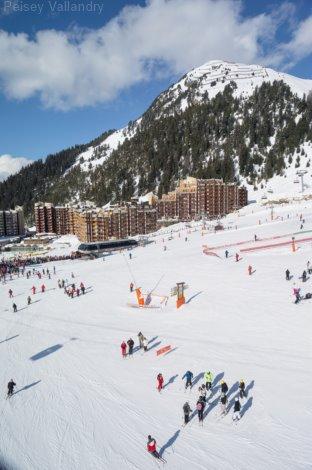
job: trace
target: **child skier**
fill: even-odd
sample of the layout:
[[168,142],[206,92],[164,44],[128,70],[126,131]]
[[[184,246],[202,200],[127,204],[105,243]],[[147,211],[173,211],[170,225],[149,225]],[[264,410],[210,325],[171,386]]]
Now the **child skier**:
[[221,396],[220,400],[221,406],[221,415],[225,415],[227,411],[227,401],[228,403],[227,397],[225,393],[222,393]]
[[245,386],[244,380],[242,378],[239,383],[240,398],[242,399],[242,398],[246,397]]
[[191,389],[192,387],[192,382],[193,374],[192,372],[188,370],[184,375],[182,378],[183,381],[185,377],[186,379],[185,389],[186,389],[190,386]]
[[158,452],[157,453],[156,446],[156,440],[149,435],[148,437],[147,446],[147,451],[156,458],[159,459],[163,460]]
[[139,342],[139,344],[140,350],[143,346],[143,340],[144,336],[143,336],[142,332],[139,332],[137,336],[138,336]]
[[121,344],[121,350],[123,359],[124,357],[125,359],[127,354],[126,352],[127,346],[124,340]]
[[212,382],[213,380],[213,376],[211,372],[209,371],[207,372],[205,372],[204,377],[205,383],[206,385],[206,389],[209,390],[211,389]]
[[164,378],[163,377],[161,373],[160,372],[157,376],[157,389],[160,393],[163,387]]
[[240,412],[241,408],[241,404],[240,404],[238,396],[237,398],[236,396],[234,406],[234,411],[233,416],[232,418],[234,422],[240,420],[241,416]]
[[184,421],[184,425],[186,425],[189,421],[190,414],[192,411],[190,407],[189,402],[187,402],[183,405]]
[[227,394],[228,390],[228,388],[227,383],[223,380],[221,380],[221,393],[223,393]]
[[128,355],[131,356],[133,355],[133,352],[134,342],[132,338],[131,338],[127,341],[128,347],[129,345]]
[[196,410],[197,408],[199,422],[202,422],[203,420],[203,415],[205,406],[205,402],[202,400],[198,400],[197,404],[196,405]]
[[206,402],[206,387],[204,383],[201,387],[200,386],[198,390],[199,396],[199,401],[203,401]]

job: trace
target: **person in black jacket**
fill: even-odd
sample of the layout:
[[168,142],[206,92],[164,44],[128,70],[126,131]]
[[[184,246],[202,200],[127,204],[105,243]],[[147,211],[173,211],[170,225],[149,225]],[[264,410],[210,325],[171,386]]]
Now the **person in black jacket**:
[[240,420],[241,416],[240,412],[241,408],[241,405],[238,397],[236,397],[235,400],[234,406],[233,421],[237,421]]
[[223,379],[221,382],[221,393],[227,394],[228,390],[228,387],[225,381]]
[[302,281],[305,282],[306,282],[307,276],[307,274],[305,270],[304,269],[302,276]]
[[290,272],[288,268],[285,272],[286,278],[286,280],[290,280]]
[[16,313],[17,311],[17,306],[14,302],[12,306],[13,308],[13,312]]
[[190,407],[189,402],[187,402],[183,405],[184,419],[184,425],[185,425],[189,422],[189,418],[190,414],[192,411]]
[[198,400],[196,407],[197,409],[199,422],[202,422],[203,420],[203,415],[205,406],[205,402],[202,400]]
[[7,395],[8,397],[12,396],[14,391],[14,386],[15,388],[16,384],[13,380],[14,379],[11,379],[8,384],[8,390]]
[[130,338],[127,342],[128,346],[129,346],[128,354],[130,357],[133,353],[134,342],[132,338]]
[[240,398],[242,399],[242,398],[246,397],[245,386],[245,384],[242,378],[241,381],[239,383]]

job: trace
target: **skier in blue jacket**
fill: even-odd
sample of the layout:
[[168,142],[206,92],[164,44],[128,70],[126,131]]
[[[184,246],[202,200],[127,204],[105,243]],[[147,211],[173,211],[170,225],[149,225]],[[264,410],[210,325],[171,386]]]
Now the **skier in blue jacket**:
[[192,387],[192,382],[193,374],[192,372],[188,370],[184,375],[182,378],[183,381],[185,377],[186,378],[186,382],[185,387],[187,389],[189,385],[191,389]]

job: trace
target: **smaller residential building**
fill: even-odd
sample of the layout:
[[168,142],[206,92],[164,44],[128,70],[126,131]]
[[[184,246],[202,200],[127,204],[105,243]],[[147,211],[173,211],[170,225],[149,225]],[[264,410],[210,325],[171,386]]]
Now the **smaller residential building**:
[[23,208],[18,206],[13,210],[8,210],[0,211],[0,237],[13,236],[21,236],[25,235],[25,226]]

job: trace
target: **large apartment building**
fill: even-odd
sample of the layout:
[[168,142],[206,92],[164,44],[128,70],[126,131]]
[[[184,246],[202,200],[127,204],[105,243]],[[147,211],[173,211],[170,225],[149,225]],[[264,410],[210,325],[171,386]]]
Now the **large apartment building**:
[[25,235],[25,228],[24,215],[22,207],[17,206],[14,210],[8,210],[0,211],[0,237],[11,236],[21,236]]
[[41,233],[74,234],[82,241],[89,242],[106,240],[112,238],[120,239],[141,234],[146,234],[156,230],[157,226],[157,212],[155,207],[151,207],[149,204],[127,203],[120,205],[112,206],[108,209],[96,208],[78,208],[58,206],[54,206],[50,203],[35,203],[35,217],[37,233]]
[[246,188],[240,187],[234,183],[224,183],[222,179],[197,179],[192,177],[188,177],[180,182],[176,190],[162,196],[157,205],[157,213],[159,219],[173,219],[181,221],[191,220],[200,216],[205,216],[212,219],[227,214],[248,204],[248,194]]
[[189,177],[180,182],[176,190],[164,195],[159,201],[154,195],[150,195],[146,203],[140,203],[135,199],[130,202],[119,205],[111,206],[107,209],[99,208],[78,208],[63,206],[55,206],[50,203],[35,203],[35,217],[37,233],[75,234],[82,241],[89,242],[106,240],[112,238],[120,239],[141,234],[147,234],[157,230],[157,220],[166,219],[184,221],[190,220],[203,216],[210,218],[215,218],[224,215],[242,207],[247,204],[247,190],[233,183],[225,183],[220,179],[212,179],[206,180]]

